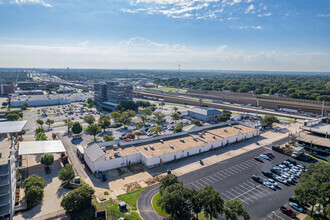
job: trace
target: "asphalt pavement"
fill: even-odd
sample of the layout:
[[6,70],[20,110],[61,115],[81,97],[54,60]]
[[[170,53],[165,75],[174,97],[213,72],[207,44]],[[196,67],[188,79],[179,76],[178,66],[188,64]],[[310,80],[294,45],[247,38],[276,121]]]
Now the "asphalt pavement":
[[[179,180],[183,182],[185,186],[189,188],[200,189],[208,185],[212,185],[216,191],[218,191],[224,200],[238,199],[242,201],[244,207],[249,213],[252,219],[266,219],[272,211],[277,211],[280,206],[285,204],[293,194],[295,186],[293,185],[285,186],[287,185],[279,184],[281,188],[275,191],[255,182],[251,178],[252,175],[257,175],[263,178],[265,178],[261,172],[264,171],[269,171],[275,164],[279,164],[284,160],[288,159],[288,156],[272,151],[267,148],[262,147],[260,148],[249,152],[190,173],[184,175],[179,177]],[[145,220],[151,220],[164,219],[154,212],[151,205],[151,198],[158,192],[159,184],[144,190],[138,199],[138,207],[141,217]],[[275,159],[261,163],[255,160],[254,157],[268,151],[270,151],[275,155]],[[290,218],[277,212],[273,219],[288,219]],[[298,163],[300,164],[307,165],[303,162]],[[283,143],[284,140],[279,143]]]

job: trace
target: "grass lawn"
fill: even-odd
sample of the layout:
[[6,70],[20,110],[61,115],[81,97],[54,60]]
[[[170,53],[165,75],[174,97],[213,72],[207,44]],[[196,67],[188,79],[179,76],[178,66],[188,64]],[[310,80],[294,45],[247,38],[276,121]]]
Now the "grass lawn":
[[137,203],[137,199],[142,191],[147,187],[143,187],[145,188],[141,188],[127,193],[122,195],[120,195],[117,197],[119,201],[120,200],[126,202],[132,209],[133,210],[137,210],[136,203]]
[[158,213],[160,215],[165,216],[163,217],[168,217],[169,219],[170,215],[165,212],[161,207],[157,205],[157,202],[161,195],[159,194],[161,193],[158,193],[153,197],[152,202],[153,207],[157,214]]
[[[159,88],[149,88],[152,90],[166,91],[177,92],[178,90],[177,88],[167,87],[163,87]],[[188,90],[183,89],[179,89],[179,91],[179,92],[184,93]]]

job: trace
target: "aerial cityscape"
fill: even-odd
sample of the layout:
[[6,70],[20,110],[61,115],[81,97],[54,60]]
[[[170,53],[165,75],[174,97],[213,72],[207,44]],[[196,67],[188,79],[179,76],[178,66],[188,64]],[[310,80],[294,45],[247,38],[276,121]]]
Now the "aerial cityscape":
[[312,220],[330,220],[330,2],[326,0],[277,1],[251,0],[101,0],[92,1],[36,0],[0,0],[0,219],[127,220],[287,220],[291,219]]

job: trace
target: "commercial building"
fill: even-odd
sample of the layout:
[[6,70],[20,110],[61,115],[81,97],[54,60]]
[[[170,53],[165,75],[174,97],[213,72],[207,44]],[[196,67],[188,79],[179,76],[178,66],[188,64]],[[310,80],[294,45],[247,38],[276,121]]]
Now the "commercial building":
[[15,86],[12,84],[0,84],[0,95],[7,95],[11,93],[14,93],[15,91]]
[[12,107],[20,107],[25,103],[26,103],[30,106],[36,107],[39,106],[60,105],[66,104],[70,104],[74,102],[83,102],[87,100],[88,98],[92,98],[92,95],[89,93],[73,93],[69,94],[59,94],[37,95],[32,95],[26,96],[28,95],[13,96],[9,98],[9,106]]
[[330,155],[330,126],[329,119],[327,118],[320,118],[322,119],[318,119],[307,121],[305,122],[303,127],[302,127],[300,132],[297,134],[295,136],[296,141],[304,147],[305,151],[325,158]]
[[21,82],[17,83],[17,87],[18,87],[22,90],[30,90],[37,89],[39,88],[39,84],[37,82],[33,82],[34,81],[30,82]]
[[16,171],[15,156],[15,152],[14,141],[12,141],[7,139],[0,142],[0,219],[13,219],[14,213],[15,202],[16,182]]
[[191,117],[199,120],[208,122],[215,121],[218,116],[221,115],[221,112],[218,110],[214,108],[204,107],[200,107],[202,108],[196,108],[189,110],[188,111],[188,115]]
[[109,105],[105,102],[117,104],[124,101],[132,101],[133,99],[133,86],[128,84],[123,83],[114,81],[108,81],[110,82],[94,84],[94,102],[98,105],[104,108],[106,108],[112,110],[114,109],[113,105]]
[[187,157],[218,148],[225,147],[233,143],[245,140],[259,135],[259,130],[245,126],[239,122],[231,122],[196,128],[192,131],[184,132],[128,142],[121,141],[117,140],[93,145],[84,150],[84,160],[92,172],[108,170],[128,166],[135,163],[141,163],[146,166],[150,167],[177,160],[182,158]]

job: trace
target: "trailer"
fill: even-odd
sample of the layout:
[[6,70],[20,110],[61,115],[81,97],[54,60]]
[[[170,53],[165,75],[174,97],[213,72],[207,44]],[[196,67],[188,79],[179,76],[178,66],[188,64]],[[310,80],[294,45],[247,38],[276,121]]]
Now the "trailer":
[[78,145],[77,148],[77,154],[78,158],[80,158],[83,162],[84,160],[84,148],[80,145]]
[[285,108],[280,108],[279,111],[283,111],[284,112],[297,114],[298,112],[298,110],[291,109]]

